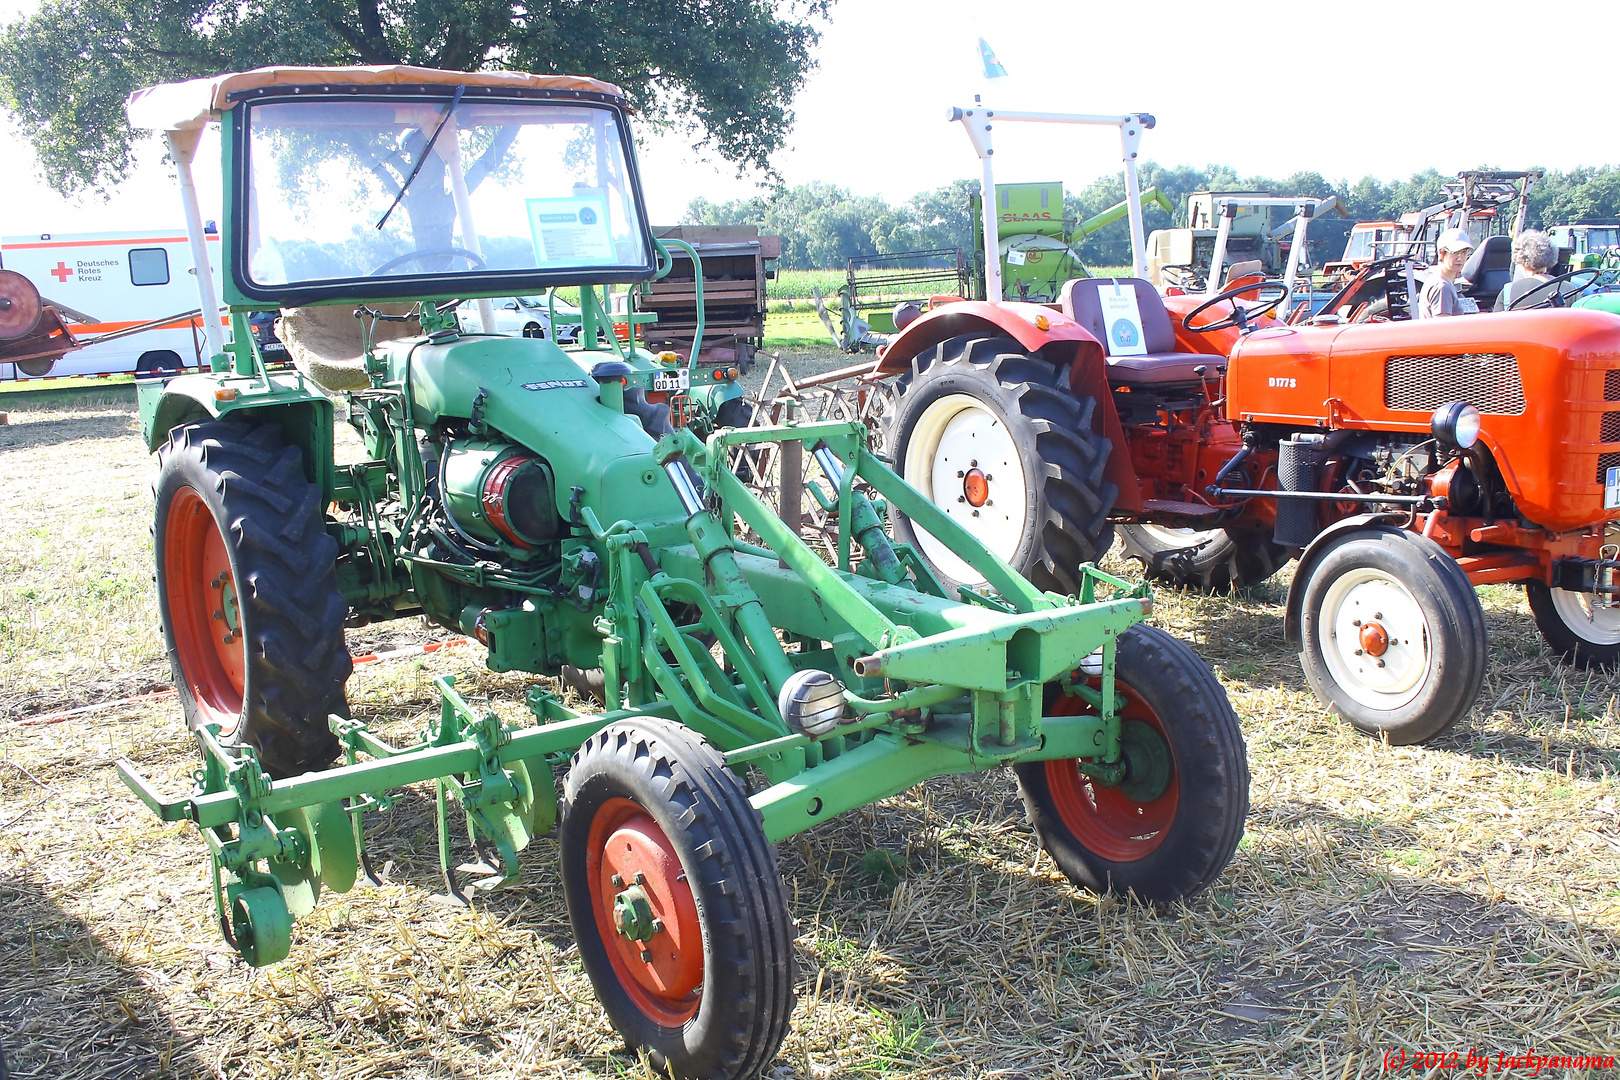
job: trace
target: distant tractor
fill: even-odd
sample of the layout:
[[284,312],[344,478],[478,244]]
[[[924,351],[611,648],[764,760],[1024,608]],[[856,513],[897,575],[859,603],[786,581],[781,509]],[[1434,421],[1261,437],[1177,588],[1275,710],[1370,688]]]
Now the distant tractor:
[[1292,264],[1296,273],[1309,262],[1306,250],[1293,257],[1297,237],[1305,235],[1298,226],[1331,209],[1343,212],[1337,197],[1278,197],[1267,191],[1199,191],[1186,196],[1187,226],[1155,231],[1148,236],[1147,277],[1160,290],[1173,286],[1214,294],[1229,275],[1257,274],[1264,278],[1281,279]]
[[1555,226],[1546,231],[1558,254],[1556,269],[1559,273],[1600,267],[1615,254],[1620,254],[1620,224],[1578,224]]
[[[1364,222],[1353,227],[1342,259],[1324,266],[1327,284],[1334,294],[1321,309],[1357,322],[1408,319],[1435,259],[1435,244],[1441,232],[1449,228],[1466,229],[1476,245],[1462,272],[1458,287],[1462,295],[1481,310],[1490,311],[1501,291],[1513,277],[1511,243],[1525,228],[1529,191],[1542,175],[1542,170],[1518,171],[1469,170],[1445,184],[1442,201],[1402,215],[1398,222]],[[1548,298],[1544,292],[1519,307],[1537,306]]]
[[[1063,591],[1121,535],[1127,551],[1161,583],[1217,591],[1254,586],[1297,557],[1284,626],[1318,695],[1359,729],[1403,744],[1431,739],[1468,712],[1488,663],[1485,626],[1473,585],[1524,584],[1536,622],[1554,652],[1580,665],[1612,669],[1620,657],[1620,317],[1597,311],[1535,311],[1431,321],[1350,325],[1331,311],[1289,326],[1267,316],[1291,298],[1282,283],[1243,283],[1222,293],[1162,297],[1141,275],[1122,281],[1071,280],[1055,305],[961,303],[939,306],[910,325],[883,351],[873,372],[893,375],[900,396],[883,439],[898,471],[951,518],[1042,587]],[[894,529],[950,584],[973,588],[978,578],[918,523],[899,513]],[[989,188],[992,123],[1053,120],[1053,116],[956,110],[982,161]],[[1120,128],[1128,189],[1133,186],[1137,116],[1056,118]]]

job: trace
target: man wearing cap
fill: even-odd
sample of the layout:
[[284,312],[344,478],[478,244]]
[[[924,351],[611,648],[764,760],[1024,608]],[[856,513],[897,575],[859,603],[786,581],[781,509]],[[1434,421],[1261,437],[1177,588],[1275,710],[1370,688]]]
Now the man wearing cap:
[[1461,296],[1455,284],[1473,249],[1473,243],[1468,233],[1463,228],[1449,228],[1442,232],[1437,242],[1437,272],[1421,291],[1416,318],[1422,319],[1476,313],[1479,307],[1472,299]]

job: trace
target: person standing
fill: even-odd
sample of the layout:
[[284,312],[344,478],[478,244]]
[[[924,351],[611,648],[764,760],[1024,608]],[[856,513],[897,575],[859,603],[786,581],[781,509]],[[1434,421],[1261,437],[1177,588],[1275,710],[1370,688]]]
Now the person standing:
[[1420,296],[1416,318],[1422,319],[1476,313],[1478,309],[1476,302],[1459,294],[1456,283],[1473,249],[1473,242],[1466,230],[1459,228],[1449,228],[1442,232],[1437,242],[1436,273],[1423,288]]
[[1548,235],[1539,230],[1527,230],[1514,239],[1512,246],[1512,257],[1519,274],[1501,290],[1493,310],[1500,311],[1509,310],[1514,301],[1551,279],[1550,271],[1556,260],[1556,252]]

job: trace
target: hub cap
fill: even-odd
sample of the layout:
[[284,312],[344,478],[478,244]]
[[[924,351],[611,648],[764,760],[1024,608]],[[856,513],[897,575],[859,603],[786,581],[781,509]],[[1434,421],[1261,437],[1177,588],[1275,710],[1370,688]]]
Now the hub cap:
[[[1003,560],[1012,562],[1024,537],[1029,496],[1020,451],[1000,417],[970,395],[956,393],[929,404],[913,428],[904,471],[906,480]],[[932,564],[950,579],[969,584],[983,583],[982,576],[930,534],[917,527],[918,544]]]
[[625,798],[608,799],[594,817],[589,838],[586,871],[596,922],[612,966],[627,994],[644,1013],[664,1027],[678,1027],[698,1011],[704,974],[702,931],[692,890],[678,856],[666,833],[642,807]]
[[[1109,786],[1080,772],[1075,759],[1046,761],[1046,778],[1056,811],[1066,828],[1089,850],[1109,862],[1125,863],[1144,859],[1163,843],[1175,819],[1179,798],[1179,783],[1174,758],[1160,718],[1137,693],[1116,681],[1116,695],[1121,698],[1121,744],[1128,772],[1120,784]],[[1092,711],[1081,697],[1064,695],[1051,705],[1051,715],[1076,715]]]
[[1415,700],[1425,684],[1432,665],[1429,630],[1423,613],[1415,598],[1401,583],[1379,568],[1361,567],[1350,570],[1333,582],[1324,596],[1319,619],[1322,657],[1335,682],[1360,704],[1378,710],[1396,710]]
[[188,487],[178,492],[171,501],[165,531],[164,567],[167,605],[181,669],[204,722],[218,724],[223,734],[232,734],[238,725],[243,705],[246,649],[241,625],[238,593],[225,544],[210,510],[195,490]]

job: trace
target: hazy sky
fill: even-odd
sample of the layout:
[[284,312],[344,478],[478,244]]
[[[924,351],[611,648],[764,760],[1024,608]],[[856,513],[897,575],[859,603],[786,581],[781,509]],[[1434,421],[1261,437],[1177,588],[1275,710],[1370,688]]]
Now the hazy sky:
[[[894,200],[977,172],[977,162],[960,127],[944,120],[948,105],[970,103],[975,91],[1000,108],[1105,113],[1146,110],[1159,120],[1143,141],[1143,156],[1168,164],[1228,163],[1242,172],[1277,176],[1312,168],[1331,178],[1400,177],[1424,168],[1600,165],[1620,161],[1616,127],[1598,98],[1581,101],[1582,72],[1607,70],[1609,45],[1583,56],[1578,27],[1591,29],[1596,43],[1613,39],[1614,1],[1572,0],[1548,10],[1565,31],[1511,37],[1534,22],[1533,5],[1427,0],[1352,8],[1290,3],[1219,5],[1172,0],[1137,3],[1010,5],[960,0],[838,0],[819,49],[820,67],[796,101],[798,120],[775,163],[790,185],[818,180]],[[63,200],[38,182],[31,152],[1,112],[0,133],[14,166],[0,169],[0,233],[143,227],[178,223],[180,205],[152,144],[139,171],[111,200]],[[1075,188],[1119,167],[1117,139],[1104,130],[1004,125],[996,130],[998,180],[1063,180]],[[692,197],[729,198],[756,192],[756,178],[736,178],[734,166],[694,154],[680,137],[653,137],[642,143],[642,172],[653,222],[674,223]],[[1011,76],[984,84],[974,43],[987,37]],[[0,0],[0,21],[36,7],[38,0]],[[1387,31],[1370,29],[1379,16],[1393,20]],[[1544,72],[1545,92],[1536,92],[1535,72]]]

